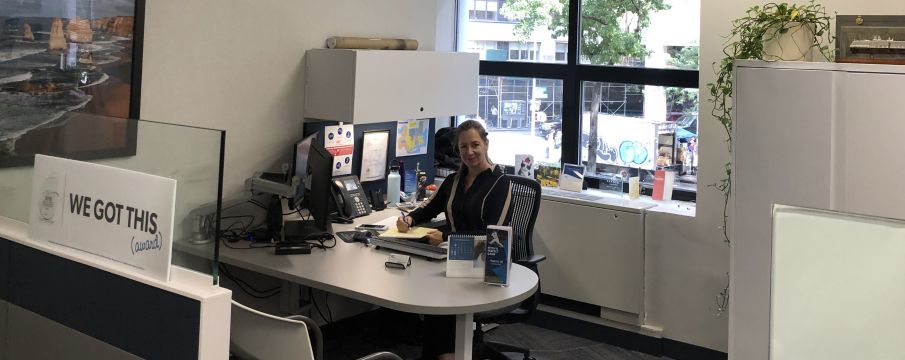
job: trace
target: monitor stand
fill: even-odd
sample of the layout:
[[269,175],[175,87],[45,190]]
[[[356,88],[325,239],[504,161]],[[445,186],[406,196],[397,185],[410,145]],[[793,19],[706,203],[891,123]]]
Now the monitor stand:
[[283,241],[299,241],[322,237],[318,235],[328,234],[332,234],[331,228],[328,222],[326,231],[317,227],[314,220],[291,220],[283,222]]

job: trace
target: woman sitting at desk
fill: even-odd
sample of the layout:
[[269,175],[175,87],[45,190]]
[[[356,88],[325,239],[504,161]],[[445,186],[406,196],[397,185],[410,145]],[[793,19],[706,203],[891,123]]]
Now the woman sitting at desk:
[[[400,232],[407,232],[412,225],[429,221],[441,212],[445,213],[447,224],[443,229],[430,231],[427,236],[430,244],[437,245],[444,241],[444,233],[461,233],[484,232],[487,225],[508,225],[511,218],[509,212],[511,183],[500,168],[491,163],[487,155],[489,143],[486,130],[478,121],[468,120],[459,125],[456,130],[455,141],[457,151],[463,162],[458,172],[447,177],[433,196],[406,216],[397,219],[397,227]],[[452,359],[454,350],[455,328],[455,316],[425,316],[426,327],[422,359]]]

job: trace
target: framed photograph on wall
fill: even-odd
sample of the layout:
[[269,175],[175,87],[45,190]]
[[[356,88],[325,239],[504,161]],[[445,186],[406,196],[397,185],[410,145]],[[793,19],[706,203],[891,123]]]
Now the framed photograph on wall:
[[363,132],[362,149],[362,158],[360,176],[361,182],[381,180],[386,177],[388,144],[390,136],[390,130],[379,130],[375,131]]
[[136,150],[137,122],[140,112],[140,98],[144,0],[0,0],[0,87],[0,167],[32,165],[36,153],[86,160],[135,155]]

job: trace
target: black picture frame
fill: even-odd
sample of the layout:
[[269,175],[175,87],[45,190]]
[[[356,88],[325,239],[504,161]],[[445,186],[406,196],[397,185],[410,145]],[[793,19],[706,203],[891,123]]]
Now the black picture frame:
[[81,160],[91,160],[135,155],[140,108],[145,0],[0,0],[0,54],[7,53],[6,60],[0,62],[0,79],[15,79],[0,84],[0,111],[5,118],[0,124],[0,168],[32,165],[35,153]]

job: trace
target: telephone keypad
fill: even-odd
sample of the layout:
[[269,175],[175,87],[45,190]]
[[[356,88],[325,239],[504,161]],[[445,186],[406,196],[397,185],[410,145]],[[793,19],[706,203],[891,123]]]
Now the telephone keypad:
[[364,204],[365,202],[361,201],[361,199],[357,196],[353,196],[354,202],[354,206],[356,211],[358,215],[363,215],[368,213],[367,209]]

